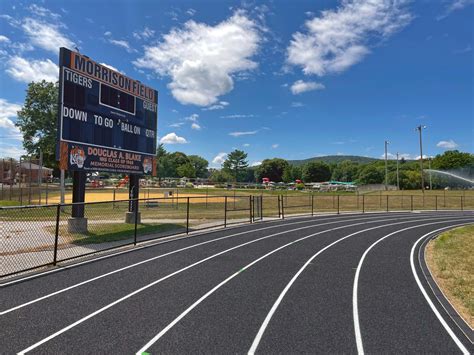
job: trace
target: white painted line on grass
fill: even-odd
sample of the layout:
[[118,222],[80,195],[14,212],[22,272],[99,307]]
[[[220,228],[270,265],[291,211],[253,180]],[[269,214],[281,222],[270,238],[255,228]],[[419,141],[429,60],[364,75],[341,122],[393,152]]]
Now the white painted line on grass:
[[[358,354],[360,355],[364,354],[364,350],[362,337],[360,327],[359,315],[358,308],[358,285],[361,269],[364,261],[367,255],[370,251],[375,246],[382,241],[391,236],[408,230],[426,226],[435,224],[444,223],[454,222],[458,220],[462,220],[462,218],[459,219],[442,221],[433,222],[406,228],[393,232],[379,239],[375,242],[369,246],[363,254],[360,260],[356,270],[353,287],[353,297],[352,301],[353,305],[353,316],[355,336]],[[427,234],[434,233],[431,232]]]
[[429,235],[440,231],[444,229],[448,229],[462,225],[459,224],[439,229],[430,233],[424,235],[415,242],[411,250],[410,255],[410,263],[412,272],[418,286],[425,299],[432,310],[444,328],[459,348],[463,354],[468,355],[469,352],[452,330],[437,309],[428,295],[421,282],[417,274],[414,262],[414,254],[416,247],[420,241]]

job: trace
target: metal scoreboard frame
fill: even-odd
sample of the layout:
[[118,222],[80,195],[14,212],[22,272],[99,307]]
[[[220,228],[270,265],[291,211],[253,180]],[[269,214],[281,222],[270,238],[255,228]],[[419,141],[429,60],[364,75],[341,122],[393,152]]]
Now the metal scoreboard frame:
[[60,68],[59,89],[58,136],[57,156],[61,169],[77,171],[105,171],[140,175],[145,174],[157,175],[155,162],[157,131],[158,91],[153,89],[106,66],[98,63],[86,56],[65,48],[60,48],[59,64]]

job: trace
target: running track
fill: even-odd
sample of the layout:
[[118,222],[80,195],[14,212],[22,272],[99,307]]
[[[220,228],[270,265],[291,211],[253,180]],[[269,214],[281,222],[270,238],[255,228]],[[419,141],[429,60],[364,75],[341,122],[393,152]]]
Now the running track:
[[462,330],[434,296],[421,268],[419,258],[422,243],[443,229],[474,222],[474,214],[470,212],[433,212],[429,213],[389,213],[322,216],[248,225],[154,244],[128,252],[12,282],[5,281],[0,290],[0,353],[161,353],[286,353],[467,353],[473,351],[469,330]]

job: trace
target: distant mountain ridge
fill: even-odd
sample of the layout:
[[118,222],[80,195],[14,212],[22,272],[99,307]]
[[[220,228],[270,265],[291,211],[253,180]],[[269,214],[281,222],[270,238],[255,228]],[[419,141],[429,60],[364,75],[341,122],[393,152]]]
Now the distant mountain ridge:
[[373,158],[360,156],[346,155],[329,155],[327,156],[323,156],[310,158],[302,160],[287,160],[291,165],[300,166],[313,161],[322,161],[328,164],[335,163],[339,163],[343,161],[347,160],[358,163],[368,163],[380,160],[380,159]]

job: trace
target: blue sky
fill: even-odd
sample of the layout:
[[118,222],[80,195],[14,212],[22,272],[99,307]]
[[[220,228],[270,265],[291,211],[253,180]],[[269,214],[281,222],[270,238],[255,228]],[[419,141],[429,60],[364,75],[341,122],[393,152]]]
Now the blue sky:
[[345,154],[382,157],[385,139],[390,141],[389,152],[411,158],[419,156],[418,139],[414,127],[424,123],[424,154],[434,155],[453,148],[473,152],[474,133],[473,86],[473,44],[474,0],[410,1],[406,0],[278,1],[45,1],[35,2],[2,0],[0,4],[0,156],[18,156],[22,154],[21,137],[13,125],[29,81],[57,79],[58,47],[78,48],[81,52],[159,90],[158,138],[168,150],[202,155],[216,168],[229,152],[236,148],[245,150],[252,165],[266,158],[302,159],[320,155]]

